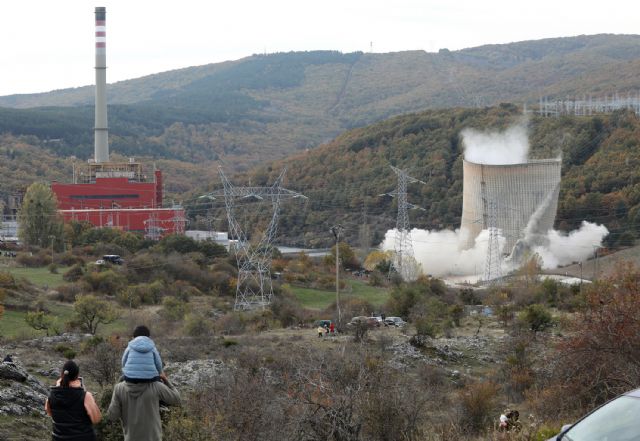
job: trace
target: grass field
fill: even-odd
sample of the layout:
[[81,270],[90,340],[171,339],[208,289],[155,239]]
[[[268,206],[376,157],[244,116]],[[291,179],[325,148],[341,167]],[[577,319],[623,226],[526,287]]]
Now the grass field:
[[69,268],[65,267],[58,267],[58,274],[52,274],[47,267],[35,268],[13,267],[6,267],[4,268],[0,268],[0,271],[8,272],[17,278],[23,278],[38,286],[47,286],[53,288],[57,287],[63,283],[62,274]]
[[[351,298],[363,299],[369,302],[375,306],[381,306],[387,301],[389,294],[388,289],[369,286],[367,283],[359,280],[348,280],[346,288],[340,291],[340,299],[345,300]],[[323,310],[333,303],[336,299],[336,295],[335,291],[328,291],[316,289],[292,286],[291,290],[300,302],[303,307],[315,310]]]
[[[0,337],[11,339],[15,339],[34,338],[45,335],[45,331],[36,331],[29,327],[25,321],[26,311],[5,310],[0,320]],[[58,321],[60,325],[60,329],[64,330],[64,324],[70,320],[73,316],[73,309],[72,304],[52,303],[47,305],[49,311]],[[97,334],[104,335],[109,335],[113,333],[123,334],[128,332],[127,315],[123,310],[121,317],[113,323],[99,325]]]

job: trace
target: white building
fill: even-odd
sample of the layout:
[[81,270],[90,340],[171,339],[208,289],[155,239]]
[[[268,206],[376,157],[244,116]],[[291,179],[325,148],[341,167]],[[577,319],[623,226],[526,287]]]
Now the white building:
[[229,240],[227,232],[221,232],[201,230],[185,230],[185,235],[197,241],[211,240],[223,246],[228,250],[229,248]]

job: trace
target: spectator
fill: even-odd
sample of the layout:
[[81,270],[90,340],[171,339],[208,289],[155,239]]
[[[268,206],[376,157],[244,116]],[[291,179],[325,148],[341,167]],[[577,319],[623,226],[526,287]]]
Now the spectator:
[[142,325],[135,328],[133,334],[134,339],[130,341],[123,355],[122,362],[122,368],[124,380],[129,382],[136,383],[160,381],[160,376],[163,371],[162,362],[160,355],[153,341],[150,337],[150,331],[147,326]]
[[60,378],[56,381],[56,386],[51,388],[49,396],[45,403],[45,411],[53,419],[52,441],[68,440],[79,441],[96,441],[96,436],[92,425],[98,423],[101,419],[101,413],[92,394],[84,389],[79,373],[79,366],[69,359],[63,366]]
[[110,404],[107,413],[107,418],[112,421],[121,420],[124,436],[124,441],[162,441],[162,427],[160,415],[160,401],[169,406],[180,404],[180,395],[176,388],[169,381],[163,372],[160,376],[160,382],[152,382],[134,383],[126,381],[122,381],[115,386]]

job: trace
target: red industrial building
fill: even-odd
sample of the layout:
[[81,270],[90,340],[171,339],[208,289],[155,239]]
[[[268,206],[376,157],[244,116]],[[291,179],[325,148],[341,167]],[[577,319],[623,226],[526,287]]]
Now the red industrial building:
[[132,161],[128,163],[89,163],[74,175],[74,182],[70,184],[53,182],[51,187],[57,198],[59,210],[65,221],[86,221],[97,227],[110,227],[143,234],[147,237],[157,239],[169,234],[183,234],[185,223],[184,209],[179,206],[163,208],[162,174],[160,170],[155,170],[151,179],[144,175],[140,164]]
[[177,206],[163,209],[163,186],[161,170],[154,170],[151,178],[144,174],[142,166],[131,158],[128,162],[110,162],[109,157],[106,92],[106,9],[98,6],[95,11],[96,68],[95,135],[95,147],[94,158],[87,163],[74,168],[73,184],[53,182],[51,187],[57,198],[59,211],[66,222],[73,221],[86,221],[97,227],[109,227],[144,234],[147,238],[157,239],[170,234],[183,234],[186,221],[183,207]]

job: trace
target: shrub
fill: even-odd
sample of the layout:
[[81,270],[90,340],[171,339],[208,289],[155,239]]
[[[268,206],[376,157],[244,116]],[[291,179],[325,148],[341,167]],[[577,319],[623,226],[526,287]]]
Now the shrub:
[[127,280],[123,275],[110,269],[103,271],[92,271],[87,273],[83,276],[83,280],[90,290],[104,293],[110,295],[114,295],[119,291],[123,289],[127,286]]
[[41,250],[36,253],[20,253],[16,259],[18,263],[27,267],[34,268],[39,267],[43,267],[51,263],[51,254],[45,250]]
[[54,350],[59,353],[64,357],[69,360],[74,359],[76,355],[76,351],[70,347],[66,345],[62,344],[59,344],[55,346]]
[[526,307],[522,312],[519,317],[522,323],[530,330],[535,333],[543,331],[553,324],[553,320],[550,312],[542,305],[538,304],[534,304]]
[[211,331],[211,326],[209,322],[204,315],[197,314],[190,314],[186,316],[184,324],[184,332],[188,335],[194,337],[208,335]]
[[74,302],[77,296],[83,293],[83,288],[79,284],[75,283],[61,285],[56,288],[58,294],[54,297],[59,301],[70,302]]
[[468,433],[476,433],[483,432],[492,425],[493,417],[496,413],[497,401],[497,396],[500,389],[495,383],[488,381],[470,384],[458,393],[459,411],[459,416],[458,420],[461,429]]
[[0,288],[14,289],[17,287],[15,279],[11,273],[7,272],[0,272]]
[[84,275],[84,271],[83,267],[79,264],[75,264],[68,270],[64,273],[62,277],[64,281],[71,282],[75,282],[79,280]]
[[240,334],[245,332],[246,326],[244,321],[240,313],[236,312],[232,312],[224,315],[218,318],[214,323],[214,329],[219,332],[223,334],[228,335]]
[[163,307],[159,312],[160,316],[166,320],[174,322],[182,320],[187,312],[189,311],[189,305],[183,301],[176,298],[176,297],[169,296],[162,299],[162,303]]
[[222,344],[223,344],[224,347],[228,347],[238,345],[238,343],[236,340],[228,339],[224,339]]
[[65,252],[67,253],[61,254],[56,256],[56,262],[64,266],[68,266],[79,265],[84,266],[84,261],[81,257],[74,255],[69,252]]
[[368,281],[369,285],[378,287],[380,286],[384,286],[385,282],[385,278],[383,274],[379,271],[375,270],[369,274]]

